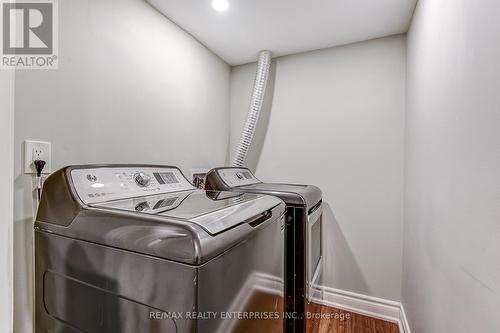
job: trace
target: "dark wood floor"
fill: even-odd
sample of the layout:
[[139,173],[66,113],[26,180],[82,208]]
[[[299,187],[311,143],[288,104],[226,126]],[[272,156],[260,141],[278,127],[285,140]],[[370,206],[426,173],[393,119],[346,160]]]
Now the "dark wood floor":
[[[399,333],[397,324],[345,311],[322,305],[311,303],[308,307],[308,312],[307,329],[307,333]],[[242,333],[271,333],[282,332],[282,320],[267,320],[263,321],[247,320],[239,320],[233,332]],[[272,312],[277,310],[281,311],[282,304],[276,302],[276,296],[259,292],[251,297],[244,310],[249,311]]]

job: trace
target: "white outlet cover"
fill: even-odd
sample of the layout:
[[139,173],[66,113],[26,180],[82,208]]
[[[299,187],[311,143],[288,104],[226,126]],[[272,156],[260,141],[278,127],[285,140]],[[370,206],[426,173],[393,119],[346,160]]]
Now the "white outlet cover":
[[36,174],[36,171],[33,162],[36,158],[46,161],[46,164],[41,174],[49,174],[51,171],[51,142],[26,140],[24,143],[24,170],[25,174]]

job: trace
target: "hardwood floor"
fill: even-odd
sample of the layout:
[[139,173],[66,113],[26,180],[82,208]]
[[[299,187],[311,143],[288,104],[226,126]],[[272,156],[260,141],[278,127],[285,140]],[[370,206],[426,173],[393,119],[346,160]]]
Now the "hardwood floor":
[[[388,322],[354,313],[345,311],[322,305],[311,303],[308,307],[307,333],[399,333],[398,325],[394,323]],[[249,319],[247,320],[243,319],[238,322],[232,333],[271,333],[282,332],[282,320],[267,320],[259,321]],[[245,311],[251,312],[255,311],[264,312],[282,311],[282,306],[281,302],[276,302],[276,296],[260,292],[252,296],[245,307]]]

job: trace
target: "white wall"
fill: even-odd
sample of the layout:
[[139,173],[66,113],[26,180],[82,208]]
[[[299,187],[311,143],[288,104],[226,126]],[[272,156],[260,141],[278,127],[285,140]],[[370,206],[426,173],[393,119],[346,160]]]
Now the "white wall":
[[[260,129],[256,139],[256,149],[250,153],[249,166],[256,169],[257,176],[266,181],[282,181],[315,184],[323,190],[325,204],[325,271],[323,285],[374,296],[397,300],[401,298],[401,280],[403,197],[405,80],[405,36],[394,36],[345,46],[278,58],[275,63],[274,82],[268,90],[274,90],[274,99],[266,101]],[[231,154],[238,139],[248,107],[256,64],[233,67],[231,77]]]
[[32,264],[31,253],[33,213],[32,182],[30,177],[22,174],[22,142],[26,139],[40,139],[52,142],[53,165],[55,170],[69,164],[131,162],[173,164],[181,167],[187,175],[190,167],[203,168],[222,164],[225,158],[229,128],[229,89],[230,69],[225,63],[143,1],[139,0],[59,0],[59,44],[60,56],[59,69],[54,71],[19,71],[16,81],[15,149],[15,287],[16,332],[30,332],[32,328],[31,315],[32,290],[31,285]]
[[12,153],[14,104],[14,71],[0,70],[0,156],[2,156],[2,163],[0,163],[0,182],[2,185],[0,188],[0,332],[12,332],[12,256],[12,238],[13,216],[13,157]]
[[469,1],[464,0],[446,1],[420,0],[408,37],[408,53],[406,187],[404,241],[403,300],[413,333],[470,332],[495,333],[500,331],[500,215],[500,22],[498,16],[500,5],[498,1],[483,0]]

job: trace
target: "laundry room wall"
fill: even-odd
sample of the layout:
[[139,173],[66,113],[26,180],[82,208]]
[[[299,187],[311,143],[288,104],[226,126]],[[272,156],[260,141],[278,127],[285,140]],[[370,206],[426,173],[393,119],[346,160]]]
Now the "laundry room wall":
[[223,164],[225,159],[229,129],[229,91],[230,69],[228,65],[142,0],[59,0],[59,70],[19,70],[16,78],[15,147],[15,333],[32,332],[32,234],[34,207],[32,178],[22,172],[22,144],[25,139],[43,140],[52,142],[52,161],[54,170],[70,164],[95,163],[155,163],[179,165],[187,175],[190,168],[206,168]]
[[500,39],[499,2],[486,0],[468,1],[464,0],[448,1],[420,0],[408,36],[406,186],[404,239],[403,302],[413,333],[468,332],[498,333],[500,325],[498,310],[500,306],[500,96]]
[[0,189],[0,289],[0,323],[0,332],[12,332],[12,240],[13,218],[13,162],[12,147],[13,143],[14,91],[14,71],[5,69],[0,71],[0,155],[3,161],[0,165],[0,181],[3,185]]
[[[314,184],[324,191],[324,245],[325,259],[323,281],[325,286],[393,300],[401,300],[404,143],[405,84],[405,35],[399,35],[333,48],[276,58],[261,121],[254,148],[249,155],[248,164],[261,180]],[[234,151],[247,112],[256,64],[233,67],[231,74],[231,135],[230,154]]]

